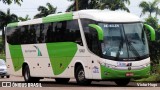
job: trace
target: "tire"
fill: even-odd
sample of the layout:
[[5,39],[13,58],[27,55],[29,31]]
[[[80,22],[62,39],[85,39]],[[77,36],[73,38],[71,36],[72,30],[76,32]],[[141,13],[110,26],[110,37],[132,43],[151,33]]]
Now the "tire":
[[23,75],[25,82],[39,82],[40,79],[36,77],[31,77],[30,74],[29,66],[27,64],[24,69],[24,77]]
[[85,76],[85,72],[82,66],[81,65],[76,68],[75,76],[77,83],[77,84],[82,85],[90,85],[91,84],[91,80],[86,79]]
[[10,78],[9,74],[8,76],[5,77]]
[[55,78],[56,83],[63,84],[65,84],[69,82],[70,78]]
[[4,76],[1,76],[1,78],[4,78]]
[[119,80],[115,80],[115,83],[119,86],[127,86],[130,81],[130,79],[117,79]]

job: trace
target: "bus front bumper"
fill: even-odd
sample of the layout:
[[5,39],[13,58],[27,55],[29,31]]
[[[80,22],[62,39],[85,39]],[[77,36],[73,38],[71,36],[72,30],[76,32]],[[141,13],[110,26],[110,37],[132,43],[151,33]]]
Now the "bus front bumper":
[[101,65],[101,79],[117,79],[132,78],[134,79],[139,78],[144,78],[149,76],[150,74],[150,66],[145,67],[141,69],[135,70],[119,70],[108,68],[105,66]]

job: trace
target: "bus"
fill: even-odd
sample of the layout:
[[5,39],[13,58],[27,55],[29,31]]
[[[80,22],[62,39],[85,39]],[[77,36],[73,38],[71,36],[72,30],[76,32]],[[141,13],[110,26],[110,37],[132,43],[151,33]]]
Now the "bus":
[[148,44],[146,34],[146,30],[150,36],[150,38],[153,42],[155,39],[155,31],[150,25],[144,24],[142,20],[138,17],[132,14],[126,12],[118,11],[92,10],[80,10],[80,11],[52,14],[45,17],[26,21],[21,22],[17,22],[8,24],[5,31],[6,39],[5,43],[6,53],[6,57],[7,67],[10,74],[14,75],[23,76],[26,82],[37,82],[41,79],[46,78],[53,78],[58,83],[68,83],[70,79],[76,79],[76,82],[80,85],[86,85],[91,84],[92,81],[114,81],[117,85],[124,86],[128,84],[131,79],[143,78],[150,75],[150,61]]

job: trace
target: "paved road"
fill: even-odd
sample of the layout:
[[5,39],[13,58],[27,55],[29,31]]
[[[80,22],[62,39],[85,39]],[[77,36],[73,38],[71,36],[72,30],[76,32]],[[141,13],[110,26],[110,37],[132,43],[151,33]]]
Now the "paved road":
[[[90,90],[88,89],[97,90],[136,90],[134,89],[139,90],[160,90],[160,84],[158,83],[142,83],[130,82],[127,87],[119,87],[113,82],[108,81],[96,82],[91,82],[93,83],[89,86],[81,86],[77,85],[74,79],[70,80],[71,81],[67,84],[58,84],[53,80],[55,79],[44,79],[39,82],[42,84],[42,87],[34,88],[23,88],[23,90],[30,90],[28,89],[36,90],[34,89],[38,90],[36,89],[41,90],[41,89],[54,90],[83,90],[81,89],[86,90]],[[24,81],[23,77],[21,77],[11,76],[9,79],[5,78],[0,78],[0,81],[19,81],[15,83],[24,83]],[[149,85],[149,84],[152,85],[157,85],[158,87],[151,86],[149,87],[138,87],[139,84],[144,85],[142,84],[146,85],[144,84]],[[9,90],[22,90],[22,88],[4,88],[2,89]],[[0,87],[2,84],[0,83],[1,84]]]

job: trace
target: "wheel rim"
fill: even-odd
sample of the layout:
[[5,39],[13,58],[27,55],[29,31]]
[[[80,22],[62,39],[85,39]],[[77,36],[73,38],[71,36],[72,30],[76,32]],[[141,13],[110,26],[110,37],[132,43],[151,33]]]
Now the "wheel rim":
[[79,71],[78,76],[79,81],[81,81],[85,79],[85,75],[84,70],[80,70],[82,71]]
[[29,76],[29,74],[28,69],[25,73],[25,78],[28,82]]

